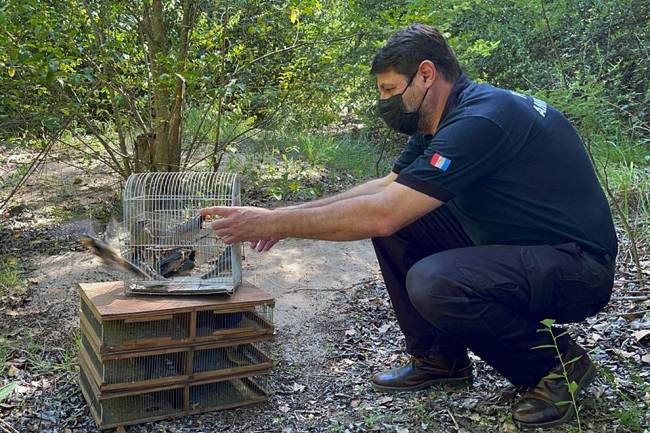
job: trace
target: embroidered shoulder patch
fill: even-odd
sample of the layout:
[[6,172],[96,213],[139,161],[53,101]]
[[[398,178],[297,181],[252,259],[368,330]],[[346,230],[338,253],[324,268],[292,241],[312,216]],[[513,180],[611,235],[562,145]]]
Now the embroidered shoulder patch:
[[438,153],[434,153],[430,161],[431,165],[443,171],[446,171],[451,163],[450,159],[444,157]]

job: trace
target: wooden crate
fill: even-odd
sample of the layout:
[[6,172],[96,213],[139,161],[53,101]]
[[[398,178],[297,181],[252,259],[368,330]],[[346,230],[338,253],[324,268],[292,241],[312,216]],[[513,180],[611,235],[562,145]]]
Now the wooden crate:
[[252,285],[245,282],[234,295],[189,296],[185,297],[151,296],[134,297],[124,295],[122,282],[79,284],[81,343],[79,358],[81,390],[100,429],[229,408],[263,401],[269,396],[264,379],[272,366],[266,345],[273,339],[273,297]]
[[88,404],[92,415],[100,429],[106,429],[190,415],[204,412],[228,409],[262,402],[268,399],[268,377],[262,372],[254,376],[241,375],[225,378],[214,379],[126,392],[103,392],[97,389],[88,372],[89,367],[82,358],[80,362],[80,386],[82,393]]
[[272,361],[267,353],[270,349],[268,336],[235,343],[227,342],[164,349],[102,355],[98,354],[89,342],[86,336],[82,334],[80,352],[80,356],[88,367],[87,374],[101,392],[140,389],[182,383],[189,381],[203,380],[266,371],[272,367]]
[[163,296],[125,296],[122,282],[79,284],[79,291],[81,302],[80,320],[82,331],[99,354],[130,352],[154,348],[173,347],[210,342],[243,340],[273,334],[273,313],[274,301],[272,296],[246,282],[232,295],[190,296],[177,297]]

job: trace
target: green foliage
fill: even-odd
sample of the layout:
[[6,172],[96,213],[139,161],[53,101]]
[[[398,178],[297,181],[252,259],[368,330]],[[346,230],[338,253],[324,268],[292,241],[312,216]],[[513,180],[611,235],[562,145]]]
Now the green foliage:
[[[569,3],[534,0],[495,1],[397,0],[378,2],[367,0],[244,0],[196,3],[186,61],[179,62],[179,34],[184,2],[164,2],[169,48],[155,59],[163,73],[152,75],[150,44],[142,34],[144,0],[134,2],[61,0],[7,0],[0,7],[0,127],[0,140],[16,141],[21,136],[37,136],[57,129],[69,115],[74,119],[68,133],[89,143],[88,147],[76,140],[78,153],[120,171],[123,155],[132,158],[134,137],[147,130],[155,130],[161,121],[152,112],[155,86],[171,89],[183,79],[186,84],[182,166],[202,169],[219,162],[224,152],[232,154],[262,131],[272,131],[288,144],[273,143],[265,148],[268,165],[287,156],[272,195],[312,196],[290,172],[301,169],[293,161],[298,154],[308,167],[340,168],[356,176],[374,175],[372,161],[380,152],[375,139],[319,136],[312,131],[346,120],[361,124],[370,138],[389,134],[374,110],[377,93],[369,69],[373,56],[392,33],[416,21],[434,25],[448,38],[470,78],[540,96],[566,113],[589,143],[602,179],[609,181],[613,199],[622,199],[622,218],[635,221],[631,231],[647,233],[649,142],[650,138],[648,73],[650,66],[648,43],[650,3],[640,0],[580,0]],[[88,135],[101,135],[105,141],[88,139]]]
[[0,402],[4,401],[6,399],[10,396],[14,389],[18,384],[17,382],[11,382],[1,387],[0,388]]
[[544,378],[554,380],[561,379],[565,381],[571,400],[561,401],[554,403],[559,406],[571,405],[576,417],[578,431],[582,433],[582,426],[580,416],[580,409],[577,403],[576,395],[579,387],[575,381],[568,380],[567,366],[575,362],[581,358],[581,355],[568,361],[563,359],[557,342],[559,337],[565,333],[556,335],[553,328],[556,320],[548,318],[539,322],[544,326],[537,331],[548,333],[551,339],[552,344],[539,345],[532,348],[532,350],[543,349],[554,349],[561,368],[562,374],[552,372]]
[[378,166],[380,175],[388,174],[390,159],[385,158],[378,162],[378,156],[374,145],[363,135],[342,134],[338,135],[313,134],[309,133],[266,132],[255,137],[247,142],[245,152],[229,154],[226,168],[241,174],[244,179],[243,188],[245,197],[256,199],[289,200],[302,200],[318,198],[326,192],[336,191],[348,185],[376,176]]

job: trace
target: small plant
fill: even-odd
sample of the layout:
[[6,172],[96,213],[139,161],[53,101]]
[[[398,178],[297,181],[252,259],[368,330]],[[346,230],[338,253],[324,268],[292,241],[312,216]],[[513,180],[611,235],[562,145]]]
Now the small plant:
[[570,400],[555,402],[559,406],[571,404],[575,414],[579,432],[582,433],[581,421],[579,415],[579,408],[577,404],[576,395],[579,387],[577,383],[569,379],[567,371],[567,367],[571,364],[579,360],[581,355],[567,361],[563,359],[557,343],[558,339],[568,333],[567,330],[556,336],[553,331],[554,319],[545,319],[541,321],[543,328],[539,329],[538,332],[547,332],[550,336],[552,340],[552,344],[546,344],[533,347],[532,349],[554,349],[562,369],[562,374],[552,372],[545,376],[546,379],[563,379],[567,386],[571,399]]

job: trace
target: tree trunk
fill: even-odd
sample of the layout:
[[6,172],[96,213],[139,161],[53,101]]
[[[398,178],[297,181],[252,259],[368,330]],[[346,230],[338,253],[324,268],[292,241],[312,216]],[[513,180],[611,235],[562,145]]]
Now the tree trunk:
[[[184,0],[181,27],[179,33],[179,45],[175,64],[170,66],[163,60],[169,60],[172,49],[172,45],[167,37],[167,31],[164,18],[164,6],[162,0],[152,0],[151,4],[145,2],[143,12],[145,32],[148,44],[150,69],[152,74],[153,87],[151,97],[153,101],[153,128],[155,136],[152,152],[152,171],[176,171],[180,169],[181,155],[183,108],[185,100],[185,80],[182,75],[185,70],[194,12],[192,0]],[[172,77],[177,81],[172,85]]]
[[169,159],[168,161],[169,171],[177,171],[180,169],[182,138],[182,130],[183,108],[185,100],[186,82],[183,76],[185,72],[187,56],[189,45],[191,30],[193,23],[193,13],[192,0],[184,0],[183,5],[183,13],[180,32],[180,42],[178,54],[177,73],[176,72],[177,82],[175,91],[174,104],[170,117],[168,134],[169,150]]
[[149,171],[153,165],[153,152],[155,144],[155,134],[151,133],[137,135],[134,148],[135,158],[134,165],[134,172],[138,173],[140,172]]

